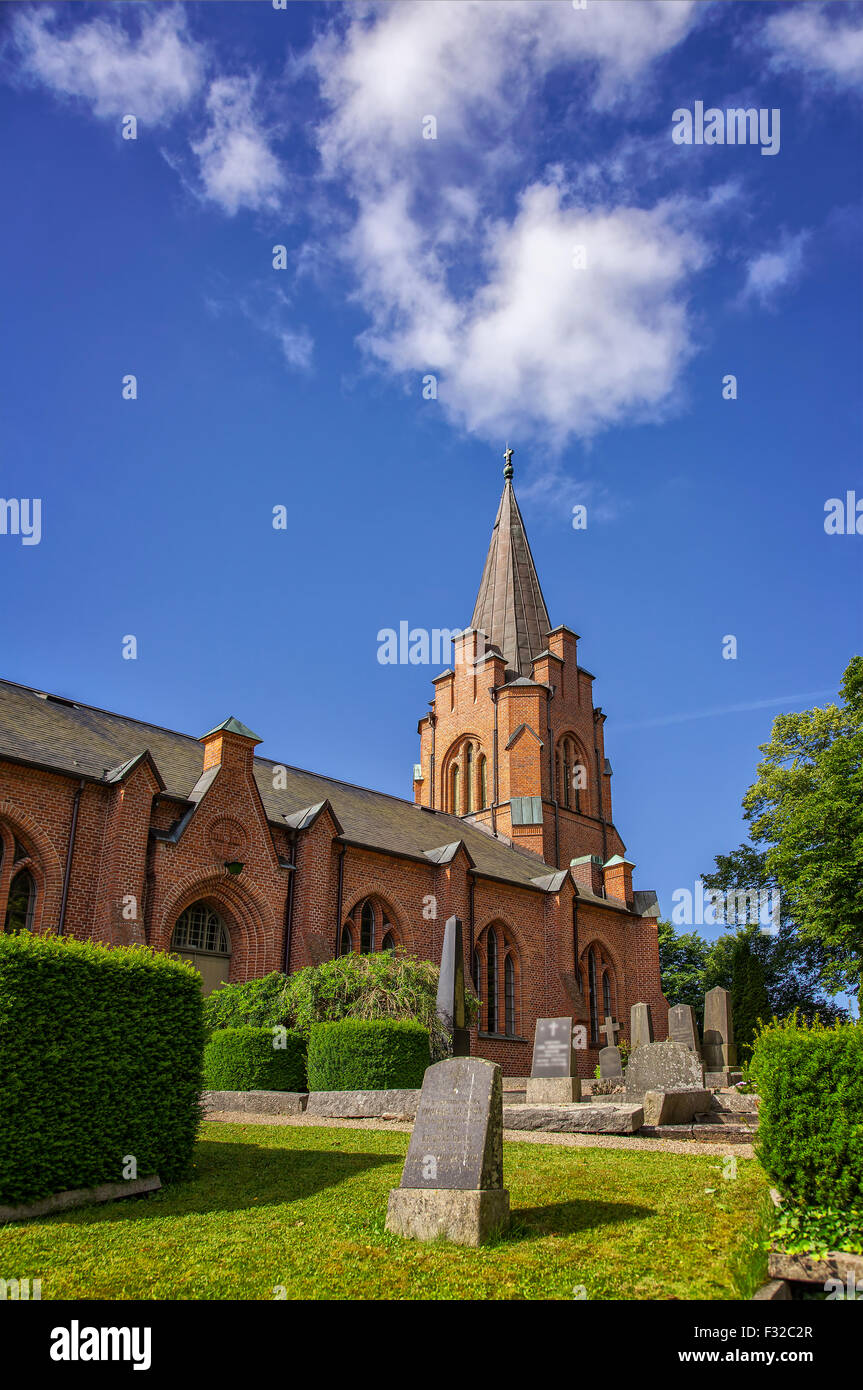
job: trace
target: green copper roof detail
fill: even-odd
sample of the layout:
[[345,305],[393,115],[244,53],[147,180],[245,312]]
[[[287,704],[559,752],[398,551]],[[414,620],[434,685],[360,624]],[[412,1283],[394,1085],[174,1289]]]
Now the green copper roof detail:
[[235,718],[231,716],[217,726],[206,733],[202,738],[207,738],[216,733],[221,732],[228,732],[253,740],[259,744],[262,740],[245,725]]

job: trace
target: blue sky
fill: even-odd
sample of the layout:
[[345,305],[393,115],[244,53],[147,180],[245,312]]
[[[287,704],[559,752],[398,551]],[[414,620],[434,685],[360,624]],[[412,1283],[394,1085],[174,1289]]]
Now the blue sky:
[[[776,712],[829,701],[861,639],[860,535],[826,535],[824,503],[855,488],[861,499],[861,239],[863,7],[853,4],[535,3],[325,4],[4,5],[0,78],[6,217],[2,220],[3,497],[42,499],[41,542],[0,534],[2,676],[196,734],[233,713],[263,736],[262,754],[408,797],[433,668],[379,665],[377,631],[386,627],[455,628],[469,621],[502,483],[502,448],[513,444],[516,486],[553,623],[572,625],[604,710],[617,822],[636,865],[636,883],[659,890],[662,906],[746,836],[739,806]],[[780,111],[780,146],[673,143],[673,112],[715,107]],[[586,530],[570,525],[575,504],[588,506]],[[122,379],[137,376],[137,400],[122,399]],[[737,376],[737,400],[722,399],[725,375]],[[122,659],[125,635],[137,637],[137,660]],[[725,636],[737,637],[737,659],[722,659]],[[426,375],[437,378],[437,399],[422,398]],[[288,508],[285,530],[271,525],[277,505]],[[136,139],[122,138],[127,115],[137,117]]]

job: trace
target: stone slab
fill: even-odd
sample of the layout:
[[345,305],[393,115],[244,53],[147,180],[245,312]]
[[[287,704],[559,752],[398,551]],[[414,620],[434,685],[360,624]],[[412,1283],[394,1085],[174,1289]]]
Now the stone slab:
[[463,929],[461,920],[452,915],[445,924],[436,1006],[436,1012],[446,1030],[451,1036],[452,1055],[459,1057],[470,1055],[470,1034],[467,1026],[465,993]]
[[478,1247],[508,1227],[510,1218],[509,1192],[502,1188],[478,1190],[427,1189],[421,1190],[402,1187],[390,1190],[385,1228],[391,1233],[423,1241],[429,1241],[442,1238],[459,1245]]
[[647,1091],[643,1099],[644,1123],[651,1126],[670,1125],[690,1125],[698,1114],[708,1109],[710,1104],[711,1094],[708,1090],[694,1088],[665,1091]]
[[668,1017],[668,1032],[669,1040],[679,1043],[696,1053],[700,1052],[697,1024],[693,1006],[680,1004],[670,1007]]
[[299,1093],[259,1090],[261,1091],[204,1091],[201,1098],[205,1115],[213,1111],[264,1114],[300,1114],[305,1109],[307,1098],[306,1093]]
[[502,1188],[502,1095],[501,1070],[498,1065],[476,1057],[454,1057],[431,1066],[426,1070],[400,1186],[423,1191],[430,1189],[471,1191]]
[[726,1088],[742,1080],[742,1072],[736,1068],[721,1068],[717,1070],[705,1067],[705,1085],[712,1088]]
[[704,1089],[704,1075],[700,1059],[697,1053],[679,1042],[669,1040],[639,1046],[631,1056],[626,1072],[626,1085],[627,1097],[638,1103],[647,1090],[664,1091],[695,1088]]
[[417,1113],[421,1092],[414,1089],[390,1089],[366,1091],[317,1091],[309,1094],[305,1108],[306,1115],[342,1119],[365,1118],[382,1118],[413,1121]]
[[525,1105],[506,1105],[503,1114],[504,1129],[513,1130],[531,1130],[566,1133],[630,1134],[640,1129],[644,1121],[642,1106],[625,1103],[603,1105],[582,1102],[578,1104],[540,1107]]
[[713,1071],[720,1071],[737,1065],[737,1051],[734,1040],[730,992],[718,986],[705,994],[704,1025],[702,1043],[702,1055],[706,1067]]
[[838,1279],[844,1283],[853,1274],[856,1286],[863,1287],[863,1256],[842,1252],[830,1252],[822,1260],[798,1254],[791,1255],[771,1249],[768,1259],[768,1273],[772,1279],[785,1279],[793,1281],[822,1285],[829,1279]]
[[99,1185],[91,1188],[67,1190],[27,1204],[0,1206],[0,1223],[33,1219],[60,1211],[84,1205],[111,1201],[157,1191],[162,1187],[158,1174],[150,1176]]
[[[542,1105],[580,1102],[581,1098],[581,1083],[578,1077],[570,1076],[555,1076],[553,1077],[532,1077],[528,1079],[524,1094],[527,1105]],[[513,1099],[515,1095],[511,1092],[506,1092],[507,1099]]]
[[757,1290],[751,1301],[791,1301],[791,1293],[789,1284],[785,1280],[771,1279]]
[[631,1006],[630,1033],[630,1052],[643,1043],[651,1043],[655,1040],[650,1006],[646,1003],[636,1003]]
[[600,1080],[623,1081],[623,1068],[621,1056],[619,1049],[616,1045],[610,1045],[600,1049],[599,1054]]

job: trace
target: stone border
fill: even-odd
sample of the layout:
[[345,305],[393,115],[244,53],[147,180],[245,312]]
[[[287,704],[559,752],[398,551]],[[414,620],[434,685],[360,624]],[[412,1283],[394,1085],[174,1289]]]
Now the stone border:
[[306,1115],[338,1119],[362,1119],[373,1118],[414,1122],[421,1094],[419,1089],[392,1089],[369,1091],[322,1091],[312,1092],[308,1095],[305,1110]]
[[852,1273],[857,1286],[863,1285],[863,1256],[845,1252],[830,1251],[823,1260],[800,1254],[791,1255],[771,1248],[768,1260],[768,1273],[771,1279],[822,1285],[829,1280],[838,1280],[844,1284]]
[[259,1091],[204,1091],[201,1096],[204,1117],[211,1112],[226,1112],[282,1115],[299,1114],[305,1110],[308,1097],[306,1093],[261,1090]]
[[60,1211],[89,1204],[106,1202],[159,1190],[162,1186],[160,1177],[156,1174],[146,1177],[102,1184],[92,1188],[67,1190],[27,1204],[0,1207],[0,1223],[29,1220]]

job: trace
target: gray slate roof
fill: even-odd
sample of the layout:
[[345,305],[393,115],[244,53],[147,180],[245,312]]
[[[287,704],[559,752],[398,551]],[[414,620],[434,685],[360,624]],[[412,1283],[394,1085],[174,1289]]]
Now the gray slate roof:
[[499,647],[509,668],[525,677],[530,675],[532,659],[544,649],[551,626],[537,573],[511,482],[507,477],[497,514],[470,627],[483,630],[489,641]]
[[[116,779],[118,769],[148,750],[164,782],[166,794],[189,802],[203,774],[203,745],[194,737],[58,697],[44,696],[34,689],[0,680],[0,757],[35,764],[72,776],[90,778],[109,785]],[[284,765],[256,756],[255,775],[267,816],[278,823],[329,800],[347,840],[373,848],[422,858],[461,839],[480,873],[508,882],[536,888],[534,881],[559,872],[528,852],[507,845],[457,817],[420,808],[406,800],[293,767],[287,767],[285,789],[273,790],[273,767]]]

